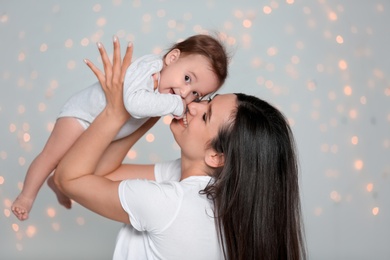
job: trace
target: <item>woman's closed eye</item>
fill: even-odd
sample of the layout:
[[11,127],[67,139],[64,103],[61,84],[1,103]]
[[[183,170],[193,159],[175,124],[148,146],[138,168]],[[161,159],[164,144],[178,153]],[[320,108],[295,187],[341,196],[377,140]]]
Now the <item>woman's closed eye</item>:
[[200,99],[200,95],[201,96],[198,92],[194,91],[192,91],[192,95],[196,98],[194,99]]

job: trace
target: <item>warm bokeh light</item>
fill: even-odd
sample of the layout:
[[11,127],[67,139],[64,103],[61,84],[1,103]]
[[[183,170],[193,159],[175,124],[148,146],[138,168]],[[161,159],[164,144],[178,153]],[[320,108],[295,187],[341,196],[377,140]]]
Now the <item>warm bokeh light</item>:
[[96,25],[100,27],[104,26],[105,24],[106,26],[107,21],[105,17],[103,17],[99,18],[96,22]]
[[46,110],[46,104],[41,102],[41,103],[38,104],[38,111],[42,112]]
[[344,93],[346,96],[350,96],[352,93],[352,88],[351,87],[347,85],[347,86],[344,87]]
[[131,149],[127,154],[127,156],[128,158],[133,160],[133,159],[137,158],[137,152],[135,150]]
[[329,150],[329,145],[327,144],[323,144],[320,146],[320,150],[323,152],[328,152]]
[[15,232],[19,231],[19,225],[15,223],[12,224],[12,228]]
[[144,14],[142,18],[143,22],[151,22],[152,18],[153,17],[149,14]]
[[275,56],[278,52],[278,51],[276,47],[270,47],[269,49],[268,47],[267,54],[270,56]]
[[0,151],[0,159],[4,159],[3,160],[7,159],[7,155],[8,156],[6,152],[4,151]]
[[359,140],[357,136],[353,136],[351,139],[351,143],[354,145],[357,145]]
[[368,192],[372,192],[374,186],[373,183],[368,183],[366,187],[366,189]]
[[4,184],[5,179],[4,178],[3,176],[0,176],[0,185]]
[[69,62],[68,60],[67,67],[70,71],[71,70],[75,69],[76,65],[76,62],[74,60],[70,60]]
[[354,168],[357,170],[362,170],[364,164],[362,160],[356,160],[354,163]]
[[248,28],[250,28],[252,26],[252,22],[250,20],[246,19],[244,21],[243,19],[242,25],[243,23],[243,27]]
[[346,70],[348,66],[346,61],[344,60],[340,60],[338,63],[339,68],[342,70]]
[[48,49],[48,45],[44,43],[42,44],[41,45],[39,49],[41,52],[46,52]]
[[26,161],[24,157],[19,157],[18,160],[19,165],[23,166],[24,164],[25,166]]
[[154,135],[150,133],[148,134],[147,134],[145,138],[147,142],[153,142],[155,139]]
[[291,62],[294,64],[298,64],[300,61],[299,57],[295,55],[291,57]]
[[10,217],[11,213],[12,212],[8,209],[4,209],[4,213],[5,217],[8,217],[6,218]]
[[18,182],[17,185],[18,189],[21,190],[22,190],[24,184],[22,183],[24,182]]
[[29,225],[26,230],[26,233],[27,237],[32,238],[37,232],[37,228],[35,226],[31,225]]
[[349,117],[352,119],[356,119],[358,115],[357,110],[353,109],[352,108],[349,112]]
[[323,208],[319,207],[317,207],[316,209],[315,207],[314,214],[315,216],[319,216],[323,214]]
[[336,191],[332,191],[330,194],[331,201],[332,200],[335,202],[340,202],[341,200],[341,195]]
[[338,35],[336,37],[336,42],[340,44],[344,43],[344,40],[342,36]]
[[328,94],[328,98],[331,100],[335,100],[336,98],[337,97],[335,92],[334,91],[330,91]]
[[24,114],[26,110],[24,105],[19,105],[18,108],[18,113],[20,114]]
[[51,225],[53,230],[55,231],[59,231],[61,227],[59,223],[55,222],[56,223],[52,223],[52,225]]
[[31,138],[30,134],[28,133],[24,133],[23,136],[23,141],[25,142],[29,142]]
[[264,6],[263,9],[264,14],[270,14],[272,11],[271,7],[269,6]]
[[0,17],[0,21],[1,23],[5,23],[8,22],[8,18],[9,18],[7,14],[1,14]]
[[165,125],[169,125],[171,122],[173,118],[172,116],[168,115],[163,117],[163,122]]
[[26,58],[26,56],[24,52],[20,52],[18,56],[18,61],[24,61]]
[[375,216],[379,214],[379,207],[374,207],[372,210],[372,214]]
[[329,20],[334,21],[338,20],[337,19],[337,14],[334,12],[332,11],[328,13],[328,16]]
[[307,89],[311,91],[317,90],[316,89],[316,82],[314,81],[308,81],[307,84]]
[[54,218],[56,215],[56,210],[53,208],[49,208],[46,210],[47,216],[49,216],[50,218]]
[[72,39],[68,39],[64,42],[66,43],[64,44],[66,48],[72,48],[73,46],[73,40]]
[[48,132],[52,132],[53,129],[55,124],[51,122],[47,123],[46,129]]
[[93,11],[95,12],[99,12],[103,9],[102,8],[101,4],[95,4],[92,8]]
[[81,46],[85,46],[84,47],[88,46],[90,42],[88,38],[82,38],[80,42]]
[[85,218],[83,217],[77,217],[76,220],[77,224],[81,226],[83,226],[85,223]]

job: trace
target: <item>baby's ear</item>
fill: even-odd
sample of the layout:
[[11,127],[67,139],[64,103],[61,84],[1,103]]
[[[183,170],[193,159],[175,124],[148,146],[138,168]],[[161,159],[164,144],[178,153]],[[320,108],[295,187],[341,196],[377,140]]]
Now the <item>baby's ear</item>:
[[220,167],[224,165],[224,154],[222,153],[218,153],[214,150],[213,149],[209,149],[206,151],[205,160],[206,164],[211,167],[215,168]]
[[169,64],[178,60],[180,56],[180,50],[178,49],[174,49],[172,50],[166,55],[164,60],[166,65],[170,65]]

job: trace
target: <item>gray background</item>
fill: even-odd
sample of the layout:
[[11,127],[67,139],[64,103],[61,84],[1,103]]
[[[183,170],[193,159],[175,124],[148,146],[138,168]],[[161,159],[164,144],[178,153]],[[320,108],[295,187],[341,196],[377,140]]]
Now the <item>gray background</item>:
[[[390,259],[390,202],[389,186],[390,170],[390,58],[389,1],[328,1],[324,0],[308,1],[297,0],[253,1],[202,0],[196,1],[142,0],[84,1],[40,1],[0,0],[0,247],[0,259],[111,259],[116,237],[121,224],[99,217],[74,203],[72,211],[59,206],[53,193],[44,185],[39,194],[28,221],[20,222],[10,212],[10,204],[18,194],[28,166],[43,147],[61,106],[71,95],[94,82],[94,75],[82,61],[86,57],[101,65],[95,43],[100,40],[112,54],[112,35],[119,35],[123,49],[129,39],[135,44],[135,58],[147,53],[163,51],[176,41],[197,33],[216,31],[220,32],[233,56],[228,80],[220,92],[244,92],[264,98],[279,107],[290,120],[298,145],[300,160],[302,201],[308,247],[310,259]],[[149,143],[144,137],[131,152],[137,157],[125,159],[130,162],[150,163],[179,157],[179,151],[166,124],[162,120],[150,132],[155,140]]]

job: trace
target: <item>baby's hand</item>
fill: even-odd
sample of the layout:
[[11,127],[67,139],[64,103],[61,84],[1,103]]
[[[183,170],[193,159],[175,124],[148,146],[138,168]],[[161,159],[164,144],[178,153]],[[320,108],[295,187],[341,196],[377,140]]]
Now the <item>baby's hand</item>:
[[183,118],[185,113],[186,113],[187,109],[187,105],[184,99],[182,99],[183,105],[183,112],[180,116],[174,115],[172,116],[176,119],[180,119]]

